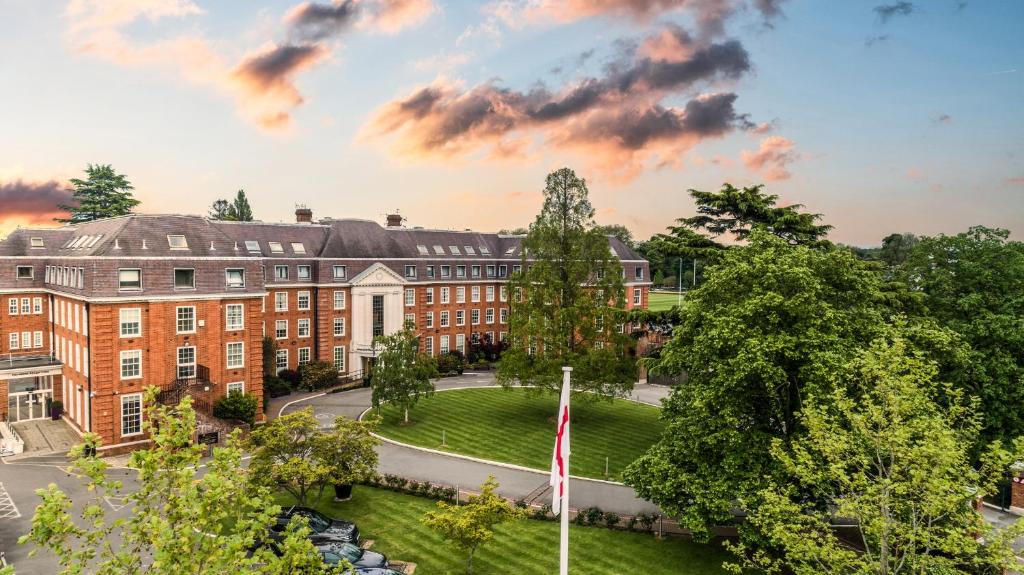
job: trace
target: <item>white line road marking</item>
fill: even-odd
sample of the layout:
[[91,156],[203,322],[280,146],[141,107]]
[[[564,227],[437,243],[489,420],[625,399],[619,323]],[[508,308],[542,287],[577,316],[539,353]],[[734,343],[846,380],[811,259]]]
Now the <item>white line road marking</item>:
[[104,499],[107,503],[114,511],[118,511],[122,509],[128,505],[127,501],[125,497],[117,497],[105,496]]
[[21,517],[21,515],[12,499],[3,485],[3,483],[0,483],[0,519],[16,519]]

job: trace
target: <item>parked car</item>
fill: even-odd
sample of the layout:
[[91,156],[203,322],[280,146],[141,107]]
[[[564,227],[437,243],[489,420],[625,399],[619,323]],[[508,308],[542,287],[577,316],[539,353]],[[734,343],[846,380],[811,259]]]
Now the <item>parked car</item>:
[[331,518],[313,509],[298,506],[294,506],[283,511],[279,514],[275,523],[271,527],[271,536],[278,540],[293,516],[298,515],[306,518],[311,532],[308,538],[316,544],[336,542],[358,544],[360,539],[358,527],[354,523]]
[[381,569],[389,567],[389,563],[385,555],[372,551],[363,549],[356,545],[349,543],[330,542],[316,545],[327,564],[332,565],[340,563],[343,558],[353,565],[360,574],[366,569]]
[[403,575],[403,572],[394,570],[389,568],[369,568],[367,569],[357,569],[354,571],[350,571],[345,575]]

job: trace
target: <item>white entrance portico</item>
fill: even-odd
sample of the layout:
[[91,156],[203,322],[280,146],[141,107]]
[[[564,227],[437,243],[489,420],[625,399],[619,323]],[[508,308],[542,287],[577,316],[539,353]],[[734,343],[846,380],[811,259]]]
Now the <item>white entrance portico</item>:
[[351,370],[360,369],[365,373],[369,370],[371,359],[376,355],[372,341],[375,336],[395,333],[403,327],[404,319],[403,309],[405,280],[400,275],[381,263],[375,263],[351,280],[351,342],[348,361]]

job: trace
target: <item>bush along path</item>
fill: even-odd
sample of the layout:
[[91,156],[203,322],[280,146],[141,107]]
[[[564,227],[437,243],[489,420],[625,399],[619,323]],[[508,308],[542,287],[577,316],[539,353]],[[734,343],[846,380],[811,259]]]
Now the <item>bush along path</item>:
[[[380,458],[378,471],[383,474],[398,475],[415,481],[449,485],[470,486],[480,485],[492,474],[500,482],[502,494],[515,499],[524,499],[539,488],[547,485],[548,471],[517,469],[440,453],[431,453],[415,448],[385,443],[377,447]],[[371,390],[364,388],[337,393],[296,394],[271,400],[267,415],[271,417],[312,406],[315,415],[326,427],[339,415],[355,418],[371,407]],[[574,506],[585,508],[595,505],[623,516],[660,512],[657,506],[636,496],[632,488],[623,485],[581,479],[574,480],[572,502]],[[496,387],[492,373],[475,373],[467,372],[464,376],[438,379],[435,383],[437,390],[468,387]],[[656,403],[669,392],[666,388],[638,384],[631,396],[648,403]]]

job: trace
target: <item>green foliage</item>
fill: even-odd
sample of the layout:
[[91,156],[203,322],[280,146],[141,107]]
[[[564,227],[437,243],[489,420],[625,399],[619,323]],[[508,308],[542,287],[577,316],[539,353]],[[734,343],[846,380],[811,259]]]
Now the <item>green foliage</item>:
[[1024,405],[1024,274],[1024,243],[1008,240],[1008,231],[978,226],[955,236],[922,237],[914,246],[905,261],[895,272],[914,292],[923,294],[926,313],[940,324],[956,332],[970,345],[969,355],[951,376],[951,380],[980,401],[980,408],[985,416],[981,440],[1008,439],[1024,434],[1024,413],[1019,406]]
[[131,192],[134,188],[123,174],[119,174],[109,165],[89,164],[85,170],[87,179],[74,178],[70,180],[72,187],[72,196],[77,205],[59,205],[61,209],[70,212],[70,217],[66,219],[57,218],[57,221],[74,224],[130,214],[140,201],[134,198]]
[[252,453],[250,468],[254,478],[265,486],[282,489],[291,495],[302,505],[306,505],[312,493],[318,495],[329,485],[354,483],[374,474],[378,459],[374,447],[377,442],[370,433],[376,425],[375,421],[361,422],[342,417],[337,418],[331,431],[323,431],[310,408],[280,416],[253,430],[249,440],[249,446]]
[[779,471],[768,454],[773,438],[788,441],[799,431],[797,416],[803,397],[830,393],[834,385],[832,375],[861,347],[871,340],[886,320],[880,304],[881,282],[876,270],[845,251],[794,246],[764,231],[754,231],[747,246],[724,251],[722,261],[710,270],[707,281],[684,299],[673,339],[662,348],[660,359],[644,359],[655,373],[688,374],[688,384],[676,387],[664,405],[663,418],[669,423],[661,441],[625,471],[625,482],[635,487],[639,495],[652,501],[699,533],[708,525],[730,521],[735,499],[747,500]]
[[234,420],[241,421],[250,425],[254,424],[259,401],[255,395],[241,393],[236,391],[228,394],[227,396],[221,398],[214,404],[213,411],[214,417],[227,420]]
[[265,335],[262,341],[263,374],[265,379],[276,376],[276,354],[278,346],[274,338]]
[[420,397],[432,395],[434,388],[431,378],[438,377],[437,363],[429,356],[419,353],[419,341],[408,326],[403,330],[392,335],[375,338],[374,343],[378,350],[372,368],[371,377],[373,406],[379,407],[382,402],[392,403],[404,410],[406,424],[409,420],[409,409],[415,406]]
[[[939,370],[898,335],[878,339],[841,371],[842,383],[826,396],[808,396],[799,418],[806,433],[788,445],[775,438],[770,453],[789,479],[759,492],[760,503],[748,518],[748,527],[764,537],[764,546],[750,554],[744,544],[735,548],[744,563],[767,573],[790,572],[800,575],[824,573],[935,573],[950,574],[997,573],[1016,564],[1010,543],[1024,531],[1020,523],[1001,531],[987,524],[973,505],[977,499],[992,494],[1006,468],[1021,457],[1024,443],[1017,441],[1012,453],[997,443],[988,448],[975,469],[971,457],[981,422],[958,389],[932,382]],[[850,538],[864,547],[863,551],[850,547]],[[837,517],[846,527],[834,528]]]
[[523,271],[512,276],[510,283],[513,296],[510,305],[508,348],[503,354],[497,378],[506,387],[519,384],[557,390],[561,384],[563,366],[573,366],[573,388],[615,394],[631,389],[636,377],[636,366],[629,354],[630,338],[615,329],[621,320],[625,294],[619,261],[610,251],[608,238],[593,222],[594,210],[589,202],[586,184],[569,169],[564,168],[548,174],[544,194],[544,205],[523,241]]
[[423,519],[423,523],[459,548],[468,553],[466,573],[471,575],[473,557],[479,547],[491,541],[494,537],[494,525],[526,517],[525,512],[510,504],[495,492],[499,485],[493,476],[489,476],[481,488],[480,494],[469,498],[465,505],[458,506],[441,501],[437,501],[438,510],[426,514]]
[[[321,557],[306,537],[308,530],[302,524],[290,524],[281,547],[283,555],[278,557],[265,547],[268,528],[280,508],[273,503],[269,490],[250,484],[250,472],[241,466],[242,453],[234,434],[227,448],[215,449],[201,477],[196,474],[203,448],[191,442],[196,423],[190,397],[174,408],[155,405],[156,387],[146,390],[146,416],[144,424],[154,446],[132,453],[130,466],[138,471],[139,490],[125,493],[120,482],[107,477],[108,465],[103,459],[84,455],[99,446],[99,437],[86,433],[83,443],[71,451],[73,473],[85,479],[90,498],[81,503],[81,518],[72,517],[72,500],[54,484],[36,492],[41,498],[28,533],[19,539],[20,544],[35,543],[33,554],[44,548],[57,555],[62,575],[88,573],[128,575],[172,575],[218,573],[281,575],[292,573],[317,574],[341,574],[344,569],[324,567]],[[108,520],[106,497],[123,497],[134,513],[126,519]]]
[[467,364],[466,356],[457,350],[449,350],[451,351],[439,355],[436,360],[438,372],[444,375],[458,373],[462,373]]
[[634,247],[634,242],[632,234],[626,226],[619,224],[610,224],[606,225],[597,225],[596,228],[600,233],[606,236],[611,236],[615,237],[624,243],[628,247]]
[[321,361],[314,361],[309,363],[299,366],[298,373],[299,371],[300,384],[304,389],[312,391],[327,387],[337,382],[338,376],[338,370],[332,363]]
[[211,205],[210,218],[215,220],[234,221],[253,221],[253,215],[251,207],[244,191],[239,189],[233,201],[229,201],[224,199],[218,199]]

